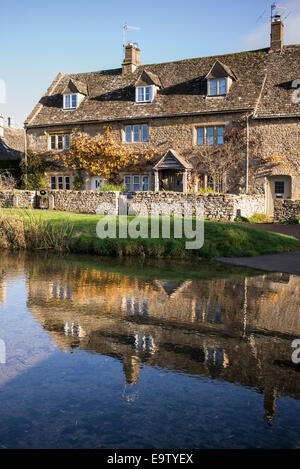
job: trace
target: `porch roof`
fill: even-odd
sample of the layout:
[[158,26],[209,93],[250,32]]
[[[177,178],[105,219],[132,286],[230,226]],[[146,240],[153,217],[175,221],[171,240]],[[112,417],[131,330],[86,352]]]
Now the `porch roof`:
[[193,166],[180,156],[178,154],[175,150],[171,149],[169,149],[165,154],[156,164],[153,168],[155,170],[173,169],[176,170],[189,170],[193,169]]

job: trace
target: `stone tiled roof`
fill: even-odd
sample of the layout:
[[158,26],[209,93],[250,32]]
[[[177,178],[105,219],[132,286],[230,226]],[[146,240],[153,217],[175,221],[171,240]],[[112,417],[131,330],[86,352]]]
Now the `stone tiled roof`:
[[[282,53],[270,53],[268,49],[210,57],[189,59],[173,62],[138,66],[133,74],[122,76],[122,69],[117,69],[68,75],[60,73],[27,119],[26,125],[34,126],[91,121],[125,120],[176,115],[187,115],[204,113],[255,110],[257,116],[300,115],[300,105],[291,103],[292,90],[291,81],[300,77],[300,46],[285,46]],[[207,83],[206,77],[217,60],[236,77],[226,97],[206,97]],[[161,85],[152,103],[142,104],[135,104],[135,84],[143,71],[158,78]],[[76,110],[63,110],[63,101],[62,94],[71,79],[87,86],[88,94]]]
[[258,116],[284,116],[295,115],[300,116],[300,103],[296,104],[292,102],[292,95],[295,90],[296,89],[291,87],[294,80],[300,79],[300,45],[294,45],[285,47],[283,53],[275,53],[269,54],[267,62],[267,74],[266,81],[262,90],[262,94],[258,104],[256,112]]
[[23,129],[15,129],[7,127],[4,127],[4,136],[0,138],[0,159],[12,159],[21,158],[24,151],[24,133]]

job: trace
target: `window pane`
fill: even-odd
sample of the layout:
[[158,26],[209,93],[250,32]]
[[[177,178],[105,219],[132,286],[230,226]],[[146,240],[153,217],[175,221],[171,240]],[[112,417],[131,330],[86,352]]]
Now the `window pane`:
[[203,145],[204,143],[204,128],[198,128],[197,131],[197,145]]
[[140,189],[140,176],[134,176],[133,179],[133,187],[134,185],[133,190],[135,191],[139,191]]
[[222,127],[217,127],[217,144],[223,144],[224,142],[224,128]]
[[62,176],[58,176],[58,189],[62,190],[63,188],[63,178]]
[[207,182],[207,187],[213,190],[214,190],[214,182],[212,177],[210,176],[209,175]]
[[210,80],[210,95],[217,95],[217,80]]
[[70,95],[65,95],[65,108],[70,108]]
[[129,176],[125,176],[124,181],[125,187],[126,185],[127,192],[130,192],[131,190],[131,177]]
[[51,176],[51,189],[55,190],[56,188],[56,178],[55,176]]
[[218,94],[221,95],[227,94],[226,93],[226,81],[223,77],[222,79],[219,79],[219,90]]
[[146,142],[147,140],[148,142],[148,126],[149,125],[146,124],[142,125],[142,141]]
[[142,176],[142,190],[144,191],[148,191],[149,189],[149,176]]
[[67,176],[65,178],[65,188],[66,190],[70,190],[70,178],[71,177]]
[[76,108],[77,106],[77,96],[78,95],[74,94],[72,96],[72,108]]
[[56,137],[55,135],[51,135],[51,140],[50,145],[52,150],[55,150],[56,148]]
[[59,149],[63,149],[63,137],[62,135],[58,135],[57,138],[57,148]]
[[139,87],[138,90],[138,101],[144,101],[144,89],[143,87]]
[[125,129],[125,141],[127,142],[131,142],[131,126],[126,126]]
[[275,194],[284,194],[284,181],[275,181]]
[[145,87],[145,95],[146,93],[145,101],[151,101],[152,97],[152,89],[149,85],[149,87]]
[[212,127],[208,127],[206,130],[206,144],[209,145],[213,145],[214,143],[214,128]]
[[140,126],[138,125],[134,125],[133,128],[133,136],[134,142],[139,142],[140,140]]
[[70,135],[68,134],[67,133],[64,137],[64,147],[65,149],[69,149],[70,147]]

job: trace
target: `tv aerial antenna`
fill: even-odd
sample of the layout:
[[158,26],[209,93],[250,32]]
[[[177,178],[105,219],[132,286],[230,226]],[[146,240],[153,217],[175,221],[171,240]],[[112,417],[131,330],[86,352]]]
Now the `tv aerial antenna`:
[[126,31],[129,30],[139,30],[142,28],[135,26],[129,26],[129,25],[125,23],[122,27],[123,33],[123,51],[125,54],[126,38]]
[[279,10],[283,10],[283,15],[285,10],[286,15],[282,18],[283,21],[289,16],[290,12],[287,7],[280,6],[275,3],[272,3],[270,9],[271,9],[271,13],[270,16],[268,16],[266,15],[267,9],[264,10],[262,14],[258,17],[257,22],[263,18],[267,18],[271,20],[272,23],[276,17],[281,16],[282,16]]

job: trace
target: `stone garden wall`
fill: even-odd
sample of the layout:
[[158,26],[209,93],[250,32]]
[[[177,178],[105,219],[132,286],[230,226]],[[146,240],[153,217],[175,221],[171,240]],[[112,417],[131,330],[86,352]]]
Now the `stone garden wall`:
[[49,208],[52,209],[91,214],[95,214],[97,210],[97,214],[109,214],[114,215],[118,213],[118,208],[119,192],[109,191],[84,191],[62,190],[46,190],[46,197],[49,197]]
[[284,222],[294,218],[298,216],[300,216],[300,200],[282,199],[284,200],[278,199],[276,199],[274,205],[274,221],[280,222]]
[[120,209],[120,213],[126,213],[126,202],[129,213],[150,214],[153,204],[155,204],[156,213],[164,215],[183,215],[185,205],[189,216],[196,215],[196,205],[203,205],[205,218],[232,220],[237,216],[249,217],[255,213],[265,213],[265,197],[261,195],[236,195],[226,194],[222,195],[212,194],[187,194],[176,192],[138,192],[130,196],[111,191],[82,191],[60,190],[46,190],[44,195],[34,191],[0,191],[0,207],[38,208],[92,214],[118,214]]
[[16,207],[27,208],[31,208],[35,207],[36,197],[36,191],[18,191],[9,190],[5,191],[0,191],[0,208]]
[[217,219],[233,220],[237,216],[249,217],[256,213],[265,213],[265,197],[262,195],[236,195],[226,194],[222,195],[212,194],[187,194],[172,192],[139,192],[128,201],[129,209],[129,213],[135,213],[136,209],[134,204],[142,204],[137,210],[140,215],[150,213],[154,203],[157,212],[166,215],[170,213],[176,215],[181,215],[184,209],[184,205],[187,204],[189,215],[196,215],[196,205],[201,204],[204,208],[204,216],[208,218]]

